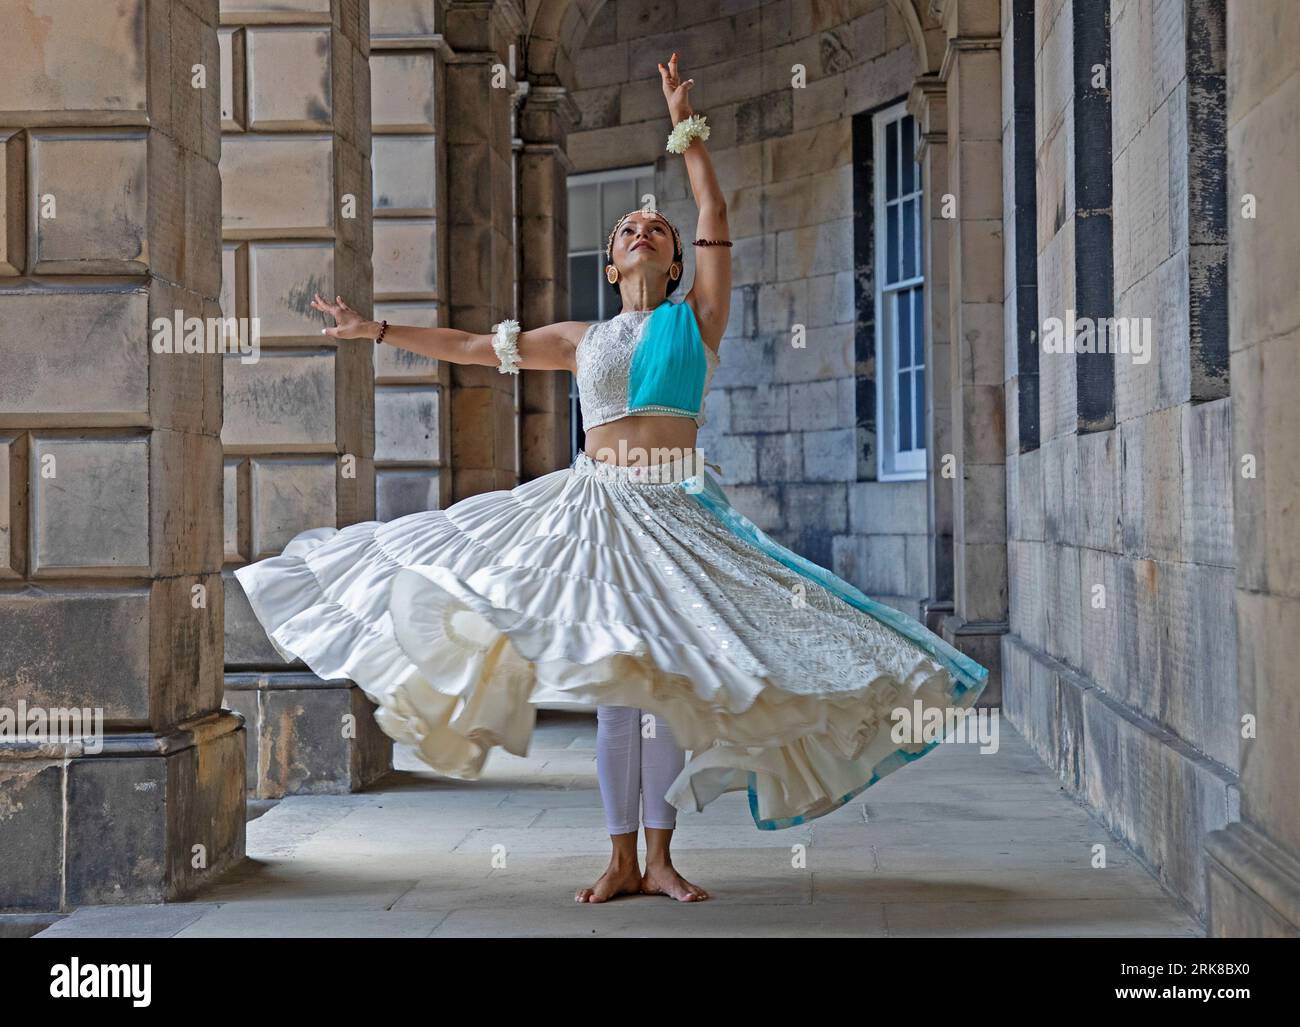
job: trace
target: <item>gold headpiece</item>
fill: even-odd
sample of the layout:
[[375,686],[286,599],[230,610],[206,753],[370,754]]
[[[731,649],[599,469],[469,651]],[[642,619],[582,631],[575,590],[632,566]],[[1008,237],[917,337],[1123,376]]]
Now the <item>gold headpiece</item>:
[[672,232],[675,246],[674,254],[683,252],[681,245],[680,236],[675,226],[663,213],[654,208],[637,208],[624,215],[618,220],[608,236],[606,250],[607,257],[612,258],[614,239],[616,234],[627,218],[635,214],[649,214],[657,216],[665,222]]

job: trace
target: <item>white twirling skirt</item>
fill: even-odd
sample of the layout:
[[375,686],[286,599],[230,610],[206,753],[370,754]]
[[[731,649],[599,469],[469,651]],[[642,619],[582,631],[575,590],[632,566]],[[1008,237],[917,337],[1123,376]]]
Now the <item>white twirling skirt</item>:
[[448,777],[476,778],[493,746],[525,756],[539,703],[635,705],[665,719],[679,744],[693,753],[666,796],[680,811],[697,811],[725,791],[746,789],[756,827],[782,829],[830,812],[888,773],[929,750],[941,738],[898,734],[903,719],[947,717],[973,706],[988,672],[916,623],[772,541],[735,510],[693,450],[650,468],[616,467],[579,454],[572,465],[514,488],[472,496],[441,510],[300,533],[277,555],[234,571],[276,650],[325,679],[352,679],[377,704],[376,721],[395,740],[412,745],[429,766]]

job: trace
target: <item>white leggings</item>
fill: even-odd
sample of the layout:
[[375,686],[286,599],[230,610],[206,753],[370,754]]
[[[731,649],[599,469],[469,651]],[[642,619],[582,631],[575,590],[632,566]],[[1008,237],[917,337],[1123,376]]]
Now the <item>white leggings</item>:
[[[642,820],[646,828],[673,829],[676,823],[676,810],[664,797],[668,787],[684,767],[685,753],[677,745],[668,725],[660,718],[632,707],[597,705],[596,765],[608,833],[612,835],[638,832],[638,798],[643,806]],[[643,736],[642,716],[646,719]]]

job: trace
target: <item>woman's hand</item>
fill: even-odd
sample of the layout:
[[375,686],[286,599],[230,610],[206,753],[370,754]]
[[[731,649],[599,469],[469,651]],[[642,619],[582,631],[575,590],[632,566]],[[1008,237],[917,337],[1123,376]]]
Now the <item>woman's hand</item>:
[[354,339],[361,338],[373,340],[378,336],[378,326],[376,322],[363,319],[359,313],[348,306],[339,295],[335,297],[335,303],[331,304],[325,300],[317,293],[313,297],[310,307],[328,314],[334,318],[336,325],[322,329],[322,333],[335,338],[344,339]]
[[680,121],[694,113],[687,94],[694,84],[693,78],[682,82],[678,73],[678,55],[674,51],[667,66],[662,63],[658,63],[664,94],[674,126]]

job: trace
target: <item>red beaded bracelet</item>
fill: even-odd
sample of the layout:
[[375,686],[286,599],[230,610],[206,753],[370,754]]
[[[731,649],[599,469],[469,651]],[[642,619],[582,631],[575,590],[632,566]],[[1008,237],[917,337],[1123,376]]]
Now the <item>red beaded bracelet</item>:
[[388,326],[388,322],[385,320],[381,320],[381,330],[375,340],[376,344],[382,343],[384,335]]
[[707,246],[711,245],[718,246],[732,246],[732,242],[729,240],[712,240],[703,239],[699,240],[695,240],[693,245]]

